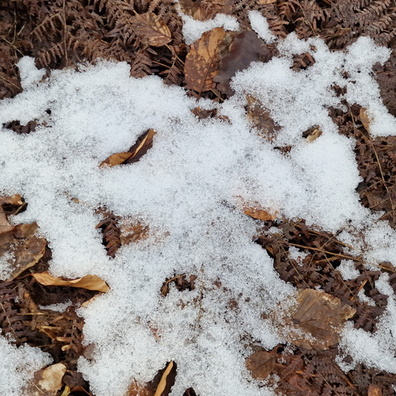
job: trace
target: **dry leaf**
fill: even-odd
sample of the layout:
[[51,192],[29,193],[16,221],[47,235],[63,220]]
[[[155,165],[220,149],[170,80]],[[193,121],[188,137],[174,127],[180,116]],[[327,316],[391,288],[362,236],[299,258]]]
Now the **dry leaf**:
[[232,2],[229,0],[203,0],[199,1],[193,0],[179,0],[180,7],[183,13],[190,16],[196,20],[203,21],[214,18],[218,13],[230,15],[232,12]]
[[62,379],[66,371],[66,366],[61,363],[57,363],[40,370],[35,373],[33,381],[25,392],[32,396],[56,396],[58,392],[62,387]]
[[316,140],[316,139],[322,135],[322,132],[318,125],[308,129],[307,131],[303,132],[302,136],[307,140],[305,141],[312,142]]
[[320,349],[324,350],[339,343],[339,335],[343,328],[345,322],[355,314],[356,310],[348,305],[341,302],[341,300],[327,293],[311,289],[304,289],[297,292],[295,299],[291,306],[284,304],[270,315],[278,325],[285,338],[290,342],[300,347],[311,349]]
[[359,117],[365,129],[369,132],[370,132],[370,124],[372,123],[372,119],[369,116],[366,109],[362,107],[360,110]]
[[72,280],[67,280],[57,277],[53,276],[47,272],[41,273],[35,273],[31,275],[41,284],[47,286],[65,286],[78,288],[82,288],[95,291],[106,292],[110,290],[108,286],[102,279],[95,275],[87,275],[83,277]]
[[219,73],[219,62],[223,55],[223,52],[228,48],[231,43],[234,33],[230,32],[226,32],[223,28],[219,27],[207,32],[206,32],[195,42],[191,46],[185,62],[185,76],[187,88],[191,89],[199,93],[211,90],[215,88],[214,77]]
[[7,217],[8,216],[4,213],[3,206],[4,204],[15,205],[20,206],[18,205],[23,205],[24,201],[23,203],[22,197],[18,194],[15,194],[15,195],[3,197],[0,197],[0,234],[6,233],[12,231],[15,227],[9,223]]
[[262,5],[273,4],[271,3],[276,3],[277,0],[258,0],[258,4]]
[[132,163],[136,162],[152,147],[153,143],[153,139],[156,133],[157,132],[153,129],[148,129],[144,134],[140,136],[135,145],[132,146],[128,151],[132,153],[131,157],[126,160],[125,163]]
[[272,351],[272,352],[262,350],[255,352],[246,359],[246,365],[247,369],[251,372],[252,377],[259,380],[263,380],[269,376],[273,372],[276,365],[276,352]]
[[159,16],[151,12],[140,14],[136,14],[131,21],[136,32],[142,39],[146,41],[148,45],[159,47],[167,44],[171,41],[172,37],[170,29],[168,27],[162,20]]
[[148,150],[152,147],[153,143],[153,139],[156,132],[154,129],[150,129],[145,132],[138,138],[136,143],[126,152],[116,153],[110,156],[100,164],[100,168],[101,167],[111,166],[110,167],[122,164],[127,164],[134,163],[140,160],[141,157],[146,154]]
[[174,384],[176,375],[176,365],[177,364],[172,361],[170,362],[169,362],[162,376],[155,393],[154,396],[165,396],[169,394],[171,388]]
[[244,213],[252,218],[264,221],[271,221],[276,219],[276,214],[271,214],[268,212],[258,207],[247,207],[245,208],[244,209]]
[[132,153],[128,152],[121,152],[123,153],[118,153],[111,155],[104,161],[100,164],[100,167],[108,166],[112,167],[123,163],[127,160],[132,156]]
[[380,386],[379,386],[375,384],[370,384],[368,388],[368,396],[382,396],[383,394],[381,389]]

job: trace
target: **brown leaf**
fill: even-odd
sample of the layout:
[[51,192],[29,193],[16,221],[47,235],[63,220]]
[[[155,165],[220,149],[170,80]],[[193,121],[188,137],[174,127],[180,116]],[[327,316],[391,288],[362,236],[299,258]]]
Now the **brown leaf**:
[[162,20],[159,16],[151,12],[140,14],[136,14],[131,20],[136,33],[144,40],[146,41],[148,45],[159,47],[167,44],[171,41],[172,37],[170,29],[168,27]]
[[203,21],[214,18],[216,14],[220,13],[230,15],[232,12],[232,2],[229,0],[202,0],[198,1],[194,0],[179,0],[182,12],[187,15],[192,17],[196,20]]
[[246,359],[246,365],[247,369],[251,372],[252,377],[259,380],[263,380],[269,376],[273,372],[276,365],[276,352],[272,351],[270,352],[263,350],[255,352]]
[[214,77],[219,73],[219,62],[224,52],[229,46],[231,43],[234,33],[230,32],[226,32],[223,28],[219,27],[207,32],[206,32],[195,42],[191,46],[185,62],[185,76],[187,88],[191,89],[199,93],[211,90],[215,88]]
[[95,291],[106,292],[110,290],[108,286],[102,279],[95,275],[87,275],[83,277],[72,280],[67,280],[57,277],[53,276],[47,272],[41,273],[35,273],[31,275],[41,284],[47,286],[65,286],[78,288],[82,288]]
[[176,365],[177,364],[172,361],[170,362],[169,362],[161,378],[155,393],[154,396],[165,396],[169,395],[171,389],[175,382],[176,374]]
[[244,213],[252,218],[264,221],[275,220],[277,216],[275,215],[277,214],[272,214],[264,210],[259,207],[248,207],[244,208]]
[[12,231],[15,227],[9,223],[7,217],[6,213],[4,211],[3,206],[4,204],[15,205],[22,205],[23,203],[22,197],[18,194],[15,194],[15,195],[3,197],[0,197],[0,234],[6,233]]
[[383,394],[381,389],[380,386],[379,386],[375,384],[370,384],[368,388],[368,396],[382,396]]
[[219,72],[214,77],[214,81],[218,83],[217,87],[221,92],[231,96],[234,92],[230,86],[230,80],[235,76],[236,72],[246,69],[254,61],[268,62],[274,56],[274,51],[252,31],[244,31],[235,36],[235,37],[229,48],[228,53],[221,59]]
[[271,4],[276,2],[278,0],[258,0],[258,4],[263,5]]
[[66,371],[66,366],[61,363],[57,363],[40,370],[35,373],[33,380],[26,391],[26,394],[33,396],[56,396],[58,392],[62,387],[62,379]]
[[312,142],[314,141],[323,134],[321,130],[318,126],[314,126],[303,133],[302,136],[307,140],[305,141]]
[[140,160],[141,157],[146,154],[148,150],[152,147],[153,143],[153,139],[156,132],[154,129],[150,129],[145,132],[138,138],[136,143],[126,152],[116,153],[111,155],[100,164],[100,168],[101,167],[111,166],[110,167],[122,164],[127,164],[134,163]]
[[47,242],[44,238],[40,238],[34,235],[37,228],[36,222],[31,224],[21,224],[14,227],[11,232],[0,234],[0,256],[5,256],[5,259],[11,268],[11,272],[7,279],[7,281],[13,280],[24,271],[29,268],[34,266],[44,255]]
[[132,153],[128,152],[121,152],[123,153],[118,153],[111,155],[104,161],[100,164],[100,167],[108,166],[112,167],[123,163],[127,160],[132,156]]
[[362,107],[360,110],[359,117],[365,129],[369,132],[370,132],[370,125],[372,121],[372,120],[367,113],[367,109],[366,109]]
[[327,293],[311,289],[298,290],[295,298],[295,302],[287,308],[287,304],[277,310],[272,315],[280,328],[284,327],[284,335],[287,340],[295,345],[309,349],[320,349],[325,350],[337,344],[339,340],[339,335],[343,328],[344,323],[355,314],[356,310],[348,305],[341,302],[341,300]]
[[153,143],[154,135],[155,137],[156,131],[153,129],[149,129],[142,135],[141,135],[137,141],[128,151],[132,153],[131,157],[126,160],[125,163],[129,164],[130,163],[134,163],[138,161],[142,156],[146,154],[148,150],[152,147]]

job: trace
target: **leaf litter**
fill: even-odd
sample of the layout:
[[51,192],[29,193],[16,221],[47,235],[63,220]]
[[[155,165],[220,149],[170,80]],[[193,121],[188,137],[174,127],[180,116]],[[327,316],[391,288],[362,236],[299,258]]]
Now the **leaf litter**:
[[[275,338],[264,338],[249,321],[242,321],[242,327],[248,325],[246,330],[239,335],[241,338],[252,337],[255,339],[255,343],[261,345],[258,347],[256,344],[249,347],[253,349],[265,347],[267,350],[262,350],[251,356],[255,356],[256,362],[254,365],[259,365],[261,360],[266,369],[259,375],[252,369],[253,378],[266,379],[272,373],[279,375],[283,380],[280,384],[272,383],[276,390],[287,394],[322,394],[331,391],[336,393],[346,391],[354,395],[358,388],[360,392],[369,392],[369,394],[392,394],[392,375],[377,370],[385,366],[370,355],[362,355],[358,348],[349,350],[350,355],[336,349],[339,336],[343,337],[342,348],[351,348],[351,345],[346,345],[345,340],[352,340],[354,337],[360,340],[368,340],[368,344],[375,348],[381,344],[380,339],[382,337],[389,342],[381,346],[387,348],[390,344],[392,349],[394,341],[387,335],[387,326],[386,323],[381,327],[381,323],[392,317],[392,297],[384,293],[386,289],[382,285],[383,274],[389,279],[391,286],[394,272],[392,264],[387,264],[384,260],[392,257],[392,248],[385,245],[393,240],[391,231],[385,228],[388,236],[384,243],[380,244],[381,247],[378,249],[378,232],[384,232],[384,226],[364,225],[360,226],[355,223],[355,229],[342,222],[342,216],[337,221],[326,220],[320,218],[320,211],[308,216],[308,224],[316,224],[314,228],[307,227],[303,221],[289,220],[286,218],[295,216],[305,218],[310,209],[303,211],[288,208],[287,193],[283,192],[286,201],[280,204],[280,200],[256,186],[252,188],[252,181],[240,180],[234,190],[227,195],[220,194],[222,205],[229,209],[240,206],[235,200],[235,197],[242,195],[245,202],[254,202],[254,205],[243,208],[242,212],[238,212],[240,216],[243,212],[255,220],[255,229],[249,227],[247,232],[253,238],[254,233],[257,242],[260,243],[274,260],[274,266],[280,278],[298,287],[307,290],[298,292],[300,295],[309,292],[310,287],[322,288],[326,293],[316,290],[310,290],[316,297],[329,296],[322,301],[332,301],[340,306],[354,306],[342,318],[342,321],[347,320],[356,309],[356,313],[352,319],[357,330],[364,329],[365,333],[355,332],[349,328],[345,335],[340,334],[341,324],[334,324],[335,319],[325,319],[321,316],[327,309],[320,307],[315,309],[308,320],[309,326],[301,325],[301,316],[298,309],[292,316],[299,316],[293,320],[295,326],[297,321],[300,327],[303,328],[303,342],[301,343],[292,331],[288,331],[283,340],[281,330]],[[160,312],[172,312],[187,315],[195,310],[197,311],[197,317],[191,324],[197,328],[193,332],[193,337],[199,348],[207,345],[201,335],[210,334],[212,338],[219,340],[217,333],[209,325],[210,323],[207,318],[205,323],[205,314],[216,315],[217,312],[220,311],[220,315],[227,316],[226,323],[232,324],[237,327],[241,325],[241,322],[235,321],[238,315],[245,314],[255,306],[259,307],[261,303],[261,312],[267,312],[259,320],[252,321],[257,327],[269,325],[266,317],[271,310],[270,307],[276,306],[274,299],[271,304],[262,300],[254,305],[254,299],[258,297],[251,295],[241,285],[234,285],[233,276],[227,276],[227,266],[221,266],[222,272],[220,275],[212,270],[213,274],[210,274],[210,269],[204,265],[194,265],[189,267],[184,260],[179,257],[174,263],[173,268],[165,264],[164,266],[169,269],[164,271],[157,267],[156,269],[159,273],[157,277],[151,277],[140,266],[140,270],[146,274],[146,280],[136,273],[131,277],[130,284],[134,282],[143,288],[146,286],[148,292],[147,279],[157,285],[157,293],[163,290],[163,298],[165,298],[163,308],[155,308],[151,311],[155,319],[144,319],[144,309],[136,303],[132,315],[138,324],[133,326],[137,334],[143,335],[140,340],[150,343],[150,337],[145,337],[141,331],[146,328],[160,344],[144,350],[152,350],[165,347],[167,337],[170,342],[174,342],[175,336],[180,341],[180,337],[176,336],[182,329],[174,328],[175,324],[161,322]],[[226,95],[226,97],[231,96],[231,88],[235,91],[240,102],[231,103],[230,109],[227,108],[227,101],[222,108],[215,109],[215,119],[210,122],[221,123],[215,125],[221,129],[222,120],[227,120],[230,125],[239,125],[232,113],[238,106],[246,106],[246,98],[248,98],[248,109],[247,110],[250,124],[255,128],[255,133],[261,134],[275,149],[285,156],[286,161],[290,160],[289,154],[302,167],[303,172],[307,172],[308,168],[298,156],[298,150],[310,155],[308,149],[304,152],[303,146],[293,138],[288,141],[287,136],[290,134],[291,125],[282,117],[281,111],[289,112],[288,101],[299,99],[295,95],[292,85],[284,96],[280,95],[285,102],[277,102],[276,95],[271,97],[271,89],[264,88],[265,96],[253,81],[244,80],[243,76],[238,80],[238,76],[234,80],[239,82],[240,86],[236,85],[231,80],[236,71],[245,69],[249,64],[238,66],[237,57],[236,55],[238,51],[233,47],[232,42],[237,43],[235,37],[239,37],[236,33],[224,32],[225,39],[217,37],[221,28],[215,28],[216,34],[209,32],[205,36],[205,40],[198,45],[198,42],[194,50],[194,45],[192,46],[185,63],[189,66],[185,69],[187,88],[195,90],[200,96],[206,92],[209,98],[213,93],[219,98],[219,92]],[[169,242],[169,236],[172,240],[172,226],[177,229],[178,216],[165,222],[158,222],[158,217],[166,216],[166,212],[160,211],[155,216],[147,215],[151,211],[137,197],[133,190],[127,189],[130,195],[118,191],[120,199],[109,198],[108,190],[96,198],[94,194],[86,194],[85,191],[79,191],[79,194],[71,194],[80,198],[71,204],[68,200],[60,198],[57,204],[61,211],[69,212],[73,217],[78,211],[74,213],[73,205],[82,206],[77,204],[91,202],[87,205],[93,208],[92,213],[95,213],[95,206],[105,205],[115,211],[109,215],[110,220],[102,220],[100,223],[95,214],[88,220],[88,217],[80,216],[85,224],[90,224],[92,230],[94,230],[96,224],[98,228],[101,228],[105,235],[102,242],[106,245],[108,255],[117,259],[113,264],[124,266],[124,277],[128,271],[125,272],[125,264],[121,264],[126,257],[130,257],[127,251],[137,253],[149,265],[143,253],[146,246],[160,244],[164,251],[165,257],[173,257],[170,253],[166,256],[166,245],[163,244],[163,238]],[[347,114],[342,107],[335,109],[337,116],[344,111],[345,115],[343,122],[341,117],[333,119],[340,127],[340,132],[343,133],[342,127],[345,126],[345,117],[350,116],[354,124],[353,130],[360,132],[359,120],[368,133],[368,140],[374,154],[374,161],[368,162],[374,171],[369,171],[365,174],[358,155],[360,154],[364,158],[361,149],[365,149],[368,145],[358,139],[356,151],[360,173],[371,188],[377,188],[376,193],[378,198],[375,198],[374,191],[361,186],[359,193],[367,197],[367,201],[363,199],[363,204],[374,210],[384,207],[385,215],[380,220],[384,219],[390,220],[390,224],[392,224],[392,216],[394,215],[391,183],[384,178],[388,175],[391,162],[387,158],[392,158],[392,151],[387,148],[384,150],[384,142],[393,138],[392,136],[377,136],[383,134],[389,134],[390,120],[378,108],[378,102],[363,103],[361,112]],[[184,164],[194,161],[194,152],[188,151],[188,145],[183,146],[182,138],[172,138],[163,152],[161,147],[152,146],[152,139],[146,139],[149,134],[141,132],[153,130],[151,121],[134,129],[129,135],[120,133],[120,144],[109,144],[108,140],[106,143],[108,146],[106,156],[103,151],[96,149],[96,153],[92,153],[94,161],[86,162],[84,166],[93,169],[102,163],[98,163],[98,158],[107,158],[102,164],[106,164],[114,167],[113,182],[116,186],[117,180],[122,180],[122,177],[130,177],[125,170],[117,170],[117,165],[133,163],[136,165],[142,160],[145,162],[137,168],[147,177],[149,183],[155,181],[145,168],[146,165],[153,167],[155,162],[150,162],[151,155],[155,157],[157,149],[164,155],[171,152],[174,156],[180,144],[190,155]],[[62,268],[62,257],[60,255],[64,249],[55,229],[50,228],[49,221],[37,214],[37,211],[45,211],[44,207],[39,204],[40,199],[42,202],[52,202],[50,197],[39,194],[36,196],[32,189],[21,188],[18,180],[14,184],[11,181],[6,188],[5,185],[2,188],[8,194],[11,194],[18,190],[27,197],[30,206],[33,206],[33,213],[30,208],[28,214],[24,216],[35,221],[38,216],[40,228],[49,241],[55,255],[51,263],[53,272],[71,278],[93,271],[93,262],[79,272],[78,266],[84,262],[81,258],[78,259],[78,253],[89,262],[94,256],[98,262],[99,269],[101,265],[109,265],[103,255],[101,256],[96,246],[93,250],[95,253],[87,257],[72,239],[68,238],[70,244],[67,249],[76,249],[76,254],[69,255],[70,269]],[[85,331],[88,339],[90,334],[93,344],[96,340],[97,347],[85,363],[80,359],[78,369],[83,371],[86,379],[90,379],[92,389],[96,389],[98,395],[105,388],[104,394],[109,394],[109,386],[93,376],[89,365],[92,364],[92,371],[101,367],[101,362],[108,364],[112,359],[102,355],[105,351],[105,342],[99,333],[93,336],[92,321],[95,320],[93,316],[87,321]],[[160,47],[168,44],[172,37],[163,19],[150,11],[135,15],[140,20],[137,33],[145,44]],[[322,120],[319,122],[311,120],[307,123],[299,125],[297,122],[296,125],[301,138],[305,138],[307,143],[314,145],[316,150],[320,150],[320,144],[318,142],[322,142],[324,137],[329,136],[332,130],[328,123]],[[56,343],[63,343],[62,351],[74,350],[74,353],[82,353],[83,348],[81,344],[82,327],[80,323],[80,336],[58,334],[62,326],[42,324],[36,326]],[[19,319],[21,323],[27,320],[21,314],[12,311],[14,292],[7,291],[10,284],[5,284],[7,292],[2,296],[4,307],[9,306],[11,310],[4,309],[5,321],[3,320],[3,334],[17,334],[21,330],[21,325],[17,323]],[[183,378],[193,378],[184,372],[181,376],[176,375],[175,385],[173,391],[179,394],[182,389],[186,395],[196,394],[191,385],[198,390],[199,394],[209,394],[204,385],[198,381],[183,382]],[[307,70],[309,74],[309,68],[313,68],[318,61],[320,62],[320,51],[305,47],[301,49],[301,53],[305,58],[301,57],[299,71]],[[351,260],[360,274],[354,279],[345,282],[336,268],[343,259]],[[44,122],[39,121],[40,116],[30,118],[40,122],[30,121],[17,114],[15,117],[7,120],[3,124],[9,126],[5,128],[10,129],[11,123],[13,122],[11,129],[18,129],[18,126],[36,123],[38,130],[45,131],[47,121]],[[142,384],[149,381],[149,378],[145,377],[132,370],[135,374],[119,375],[118,380],[113,379],[112,386],[118,389],[126,389],[126,386],[114,383],[115,380],[126,384],[125,377],[134,383],[136,378],[140,378],[139,392],[146,392],[146,386]],[[120,283],[118,286],[115,277],[102,269],[96,271],[106,279],[111,286],[115,287],[109,294],[116,293],[122,311],[124,308],[125,312],[132,312],[123,306]],[[176,201],[172,206],[169,197],[165,194],[166,200],[175,215],[181,209],[181,219],[184,215],[203,216],[193,208],[189,207],[186,213],[183,201]],[[330,325],[331,329],[327,334],[331,340],[315,342],[313,344],[305,342],[314,334],[320,339],[315,329],[317,324],[319,329],[326,325]],[[70,394],[87,388],[87,383],[79,380],[73,384],[64,379],[65,388],[59,392]],[[134,179],[137,187],[144,190],[139,191],[146,199],[151,200],[152,194],[154,192],[154,197],[161,197],[161,189],[151,191],[140,179]],[[135,359],[145,364],[152,379],[156,370],[148,367],[151,366],[159,367],[144,356],[139,355],[139,349],[136,349],[136,345],[128,344],[138,357]],[[235,360],[233,356],[227,355],[233,365],[227,367],[230,369],[222,370],[222,374],[226,372],[233,372],[237,379],[246,386],[246,378],[239,379],[235,367],[240,367],[240,370],[244,371],[240,364],[240,360]],[[165,392],[160,385],[168,376],[167,369],[170,367],[167,365],[165,371],[159,377],[158,383],[152,387],[154,393],[147,394],[168,394],[173,384]],[[292,247],[304,253],[303,265],[290,259],[288,252]],[[25,331],[23,327],[19,343],[21,344],[27,340],[33,347],[40,344],[32,342],[35,337]],[[357,299],[357,294],[364,291],[375,303],[374,307],[363,303]],[[60,224],[66,228],[63,228],[75,232],[77,237],[79,234],[81,241],[88,241],[70,222],[69,224],[62,219]],[[44,251],[40,250],[39,256],[30,260],[31,265],[34,268],[35,265],[44,266],[45,257]],[[229,337],[227,341],[222,341],[232,349],[232,345],[238,345],[238,340],[233,340],[231,333],[227,333],[227,326],[221,325],[220,328]],[[114,318],[103,322],[119,325],[119,330],[115,332],[119,336],[129,334],[132,340],[133,338],[130,333],[126,332],[120,322],[117,322]],[[224,48],[220,50],[212,46],[210,51],[205,46],[212,35]],[[164,125],[157,122],[159,126],[154,128],[157,131],[160,144],[164,143],[160,136],[169,133]],[[136,147],[126,152],[121,151],[123,147],[128,147],[127,142],[132,136],[138,140]],[[357,235],[369,229],[365,241],[365,251],[360,248]],[[189,360],[184,360],[178,355],[174,358],[178,362],[178,368],[190,367],[191,373],[195,370],[189,366]],[[20,226],[10,224],[4,214],[2,222],[7,229],[6,234],[13,231]],[[101,298],[93,300],[88,304],[85,319],[89,318],[90,307],[93,312],[95,304],[100,306]],[[127,202],[133,202],[138,207],[134,209],[132,218],[130,212],[123,207],[122,201]],[[157,233],[157,239],[154,242],[153,237],[147,236],[146,227],[139,224],[148,224]],[[171,123],[180,124],[180,117],[188,117],[184,112],[170,116]],[[162,362],[169,361],[169,357],[173,358],[174,352],[169,350],[162,351]],[[281,46],[281,57],[287,57],[291,47],[289,43]],[[210,352],[202,355],[206,360],[210,356],[206,363],[207,366],[217,360]],[[210,248],[208,251],[209,257],[202,258],[202,263],[208,260],[214,262],[225,259],[212,253],[216,259],[210,258]],[[74,337],[80,337],[80,347],[74,348],[69,343]],[[176,239],[185,242],[190,240],[185,230],[180,230],[181,239]],[[126,226],[122,231],[117,222],[121,219],[126,219],[130,226]],[[357,97],[352,87],[349,87],[351,91],[347,99],[353,103]],[[268,173],[266,189],[274,188],[274,183]],[[349,372],[349,378],[353,378],[353,384],[345,376],[335,362],[338,362],[340,367]],[[252,394],[259,394],[256,388],[243,388],[243,394],[248,394],[249,391],[252,391]],[[381,133],[378,127],[381,114],[384,118],[384,130]],[[34,84],[34,75],[40,74],[30,68],[32,78],[24,80]],[[198,275],[190,275],[190,281],[186,281],[186,269],[191,268],[192,272]],[[18,389],[22,385],[9,382],[7,389]],[[128,237],[124,244],[120,242],[129,228],[132,237]],[[223,236],[221,232],[217,231],[217,238],[223,240],[223,244],[230,236]],[[204,108],[209,105],[203,101],[199,108],[199,114],[204,114]],[[130,241],[140,240],[140,247],[129,246]],[[257,30],[257,19],[251,18],[252,23],[255,22],[254,30],[265,32],[265,29],[260,28]],[[91,234],[96,243],[101,242],[101,238],[97,234]],[[40,312],[31,299],[30,310]],[[259,2],[263,6],[273,7],[274,2]],[[208,303],[211,298],[219,305],[216,309]],[[251,50],[252,48],[246,41],[240,48]],[[228,308],[222,311],[223,300],[228,299]],[[213,161],[214,157],[210,158],[200,153],[201,159],[205,158],[205,161]],[[183,253],[189,258],[188,246],[185,243]],[[207,389],[213,389],[213,385],[210,385],[211,376],[205,377],[205,381],[210,381]],[[226,391],[227,385],[223,385],[220,392],[230,394],[230,390]],[[219,355],[224,357],[225,350],[221,348],[216,350]],[[76,363],[68,365],[72,370],[69,372],[75,373]],[[338,240],[332,235],[338,226],[337,233],[341,239]],[[388,370],[392,372],[393,362],[388,360]],[[175,295],[174,289],[168,285],[174,282],[178,292]],[[160,261],[159,256],[151,257],[150,262]],[[180,306],[181,310],[172,311],[172,305]],[[202,144],[203,152],[209,149],[205,147],[205,142],[199,141],[199,144]],[[111,394],[119,395],[123,392],[113,389]],[[296,68],[298,67],[296,62],[296,54],[291,54]],[[289,40],[293,45],[301,45],[302,42]],[[232,389],[236,394],[242,394],[238,387]],[[251,284],[257,285],[257,279],[250,278]],[[139,152],[149,140],[148,148],[142,150],[139,156]],[[240,86],[246,86],[246,92],[241,93]],[[312,301],[313,305],[320,304],[321,299]],[[52,120],[52,127],[56,126],[57,117]],[[378,217],[372,217],[371,222],[379,222]],[[121,351],[117,349],[119,347],[113,343],[110,348]],[[292,294],[289,290],[282,298],[291,298],[286,296]],[[167,333],[166,327],[173,328],[173,332]],[[211,226],[220,231],[211,219]],[[274,347],[279,341],[283,341],[283,345]],[[232,249],[226,242],[225,246],[230,252]],[[107,330],[107,335],[114,333],[114,330]],[[146,158],[145,155],[150,148],[150,156]],[[161,92],[161,88],[157,84],[155,89]],[[17,356],[17,349],[12,352],[13,356]],[[374,144],[370,135],[376,136]],[[184,354],[189,348],[184,344]],[[77,118],[75,119],[75,128],[78,128]],[[255,144],[263,144],[263,141],[255,141]],[[166,181],[172,185],[174,181],[170,179]],[[92,249],[94,246],[88,243],[88,249]],[[52,352],[53,358],[60,360],[56,355]],[[45,179],[47,184],[51,184],[50,179]],[[325,352],[320,351],[325,343]],[[191,127],[195,121],[189,120]],[[175,169],[173,164],[167,169]],[[158,285],[165,281],[161,289]],[[252,364],[247,361],[249,370]],[[241,38],[252,34],[248,32]],[[145,114],[144,109],[141,108],[141,114]],[[327,233],[321,228],[331,230]],[[40,347],[45,351],[52,349]],[[175,95],[172,100],[178,102]],[[326,194],[320,198],[326,200]],[[226,222],[227,226],[232,228],[234,227]],[[317,318],[315,314],[319,312],[321,314]],[[224,362],[218,364],[224,368]],[[206,124],[206,131],[209,131],[208,124]],[[231,143],[228,139],[224,139],[228,144]],[[172,244],[169,246],[172,249],[176,248]],[[97,348],[104,348],[100,353]],[[219,154],[223,149],[217,148]],[[261,166],[254,165],[262,171]],[[70,183],[66,189],[71,190]],[[60,185],[61,192],[65,187]],[[260,60],[252,56],[252,60]],[[336,309],[336,313],[344,308]],[[137,262],[132,260],[139,269]],[[278,66],[280,69],[283,67],[280,63]],[[12,121],[18,118],[22,121]],[[385,162],[382,156],[387,156]],[[143,237],[133,236],[143,234]],[[265,260],[262,256],[262,266]],[[230,268],[235,266],[235,264],[230,264]],[[383,359],[389,359],[386,354]],[[345,362],[340,362],[340,359],[345,359]],[[259,388],[266,393],[265,388]],[[124,183],[117,181],[120,186]],[[30,265],[21,269],[26,270]],[[99,134],[103,128],[99,127]],[[210,173],[206,176],[210,180]],[[25,296],[31,294],[26,291]],[[77,316],[73,320],[80,320]],[[196,372],[203,372],[195,368]],[[238,126],[243,129],[247,126]],[[204,239],[206,246],[209,243]],[[203,19],[208,19],[210,16],[204,17]],[[227,202],[223,201],[225,195]],[[126,283],[123,287],[125,293]],[[320,90],[320,85],[315,87]],[[258,182],[253,180],[253,185]],[[200,239],[195,236],[195,241]],[[331,332],[336,329],[336,334]],[[27,357],[31,352],[26,352]],[[351,359],[356,361],[351,364]],[[25,88],[29,89],[25,82]],[[86,146],[90,150],[92,146]],[[315,201],[311,205],[317,205]],[[332,213],[338,216],[334,210]],[[271,213],[277,213],[274,217]],[[136,289],[135,295],[139,295]],[[191,298],[185,293],[191,294]],[[367,336],[370,332],[373,336]],[[315,58],[313,63],[310,59]],[[246,262],[244,257],[241,261]],[[215,85],[220,82],[221,84],[218,86]],[[71,120],[71,125],[73,125],[73,119]],[[149,304],[150,298],[146,300]],[[267,11],[274,8],[267,8]],[[245,76],[252,71],[245,73]],[[194,174],[194,181],[197,175]],[[238,243],[233,242],[237,247]],[[281,2],[281,7],[285,2]],[[303,107],[299,111],[304,111]],[[327,140],[327,144],[332,144]],[[74,154],[78,156],[78,151]],[[133,161],[133,156],[137,159]],[[55,279],[60,279],[60,277],[55,277]],[[262,285],[259,280],[258,285]],[[219,292],[223,296],[219,297]],[[373,106],[370,111],[368,108]],[[286,324],[287,320],[282,321]],[[225,340],[224,335],[221,339]],[[253,52],[256,51],[253,46]],[[378,150],[376,144],[379,144]],[[376,187],[380,186],[382,190]],[[281,315],[280,309],[278,315]],[[293,121],[292,113],[290,114]],[[234,228],[238,229],[239,225]],[[308,59],[308,63],[304,59]],[[331,206],[329,202],[326,204]]]

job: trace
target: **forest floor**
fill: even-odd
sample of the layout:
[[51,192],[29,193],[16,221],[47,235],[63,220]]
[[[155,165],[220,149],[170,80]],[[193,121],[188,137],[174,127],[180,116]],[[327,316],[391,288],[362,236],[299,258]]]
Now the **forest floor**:
[[[191,97],[206,98],[220,104],[234,94],[229,82],[237,71],[246,69],[252,61],[267,61],[277,54],[275,45],[261,46],[249,23],[248,11],[259,11],[267,20],[272,34],[282,40],[294,31],[301,40],[320,36],[332,51],[342,51],[362,36],[369,36],[378,44],[392,50],[389,60],[374,67],[373,74],[380,87],[382,100],[391,115],[396,116],[396,6],[394,1],[348,0],[226,0],[210,1],[179,0],[181,11],[199,21],[209,20],[220,13],[236,17],[240,31],[229,33],[210,30],[199,44],[207,49],[204,56],[196,43],[186,44],[182,31],[183,23],[174,1],[118,0],[80,0],[64,1],[14,0],[0,2],[0,99],[16,97],[22,90],[17,63],[24,56],[33,56],[37,67],[51,70],[75,67],[82,62],[94,63],[99,59],[125,61],[131,65],[131,77],[142,78],[150,74],[160,76],[166,84],[184,87]],[[19,263],[12,275],[0,283],[0,334],[11,337],[16,346],[27,344],[49,353],[58,367],[59,382],[51,389],[36,394],[69,396],[93,395],[90,385],[77,370],[77,358],[90,354],[83,342],[84,322],[75,309],[108,287],[99,279],[76,286],[59,279],[52,279],[47,273],[52,254],[45,239],[35,235],[37,225],[14,226],[9,220],[26,209],[27,204],[21,196],[0,196],[0,254],[7,258],[10,250]],[[353,309],[352,319],[355,328],[374,334],[379,319],[386,309],[388,297],[376,288],[376,281],[386,272],[389,276],[389,282],[396,293],[396,262],[383,262],[375,269],[366,267],[362,258],[352,257],[337,234],[308,226],[303,219],[281,220],[264,211],[246,208],[245,213],[259,222],[262,232],[255,240],[274,260],[274,267],[281,279],[302,290],[319,288]],[[269,351],[253,346],[254,353],[246,361],[254,379],[262,380],[275,373],[281,380],[274,385],[276,393],[290,395],[395,395],[396,375],[361,363],[346,374],[335,363],[338,352],[337,345],[330,342],[326,349],[298,342],[291,349],[282,344]],[[347,105],[347,111],[332,108],[329,112],[340,133],[357,141],[354,150],[361,181],[356,190],[362,205],[381,216],[392,228],[396,228],[396,136],[371,137],[365,109],[355,104]],[[96,227],[103,233],[103,245],[112,258],[123,244],[142,238],[147,230],[139,224],[125,234],[119,217],[104,208],[97,208],[103,219]],[[176,374],[173,364],[168,364],[150,383],[130,388],[129,395],[168,395]],[[253,97],[245,108],[254,127],[270,141],[279,128],[270,116]],[[151,147],[154,134],[148,130],[129,151],[106,159],[109,166],[137,162]],[[177,275],[165,280],[160,293],[167,294],[171,285],[182,291],[194,288],[194,276]],[[38,127],[33,120],[26,125],[16,120],[2,126],[19,134],[29,134]],[[337,269],[343,259],[351,260],[360,276],[346,281]],[[316,61],[308,52],[294,57],[293,71],[305,70]],[[217,118],[216,110],[195,109],[198,119]],[[296,247],[304,254],[303,265],[299,265],[287,252]],[[72,302],[63,312],[50,311],[42,306]],[[303,137],[315,140],[320,131],[311,128]],[[356,296],[362,291],[376,303],[367,304]],[[43,371],[32,381],[37,389],[43,385]],[[193,388],[188,388],[183,395],[191,396],[196,394]],[[201,75],[206,62],[210,62],[210,70]],[[280,233],[266,233],[276,226]],[[286,146],[278,148],[286,154],[290,148]],[[342,95],[342,88],[334,87],[337,93]],[[314,336],[320,327],[310,330]]]

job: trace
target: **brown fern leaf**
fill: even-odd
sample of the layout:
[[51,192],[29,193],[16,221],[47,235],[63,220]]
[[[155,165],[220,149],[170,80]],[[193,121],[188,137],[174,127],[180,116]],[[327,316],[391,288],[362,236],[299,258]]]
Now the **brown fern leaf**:
[[28,334],[26,331],[26,326],[23,322],[27,319],[21,314],[17,308],[18,293],[14,282],[0,282],[0,327],[2,335],[7,337],[18,345],[22,344],[28,340]]
[[104,219],[97,224],[96,228],[100,228],[102,230],[103,238],[103,244],[107,250],[107,254],[111,257],[114,258],[118,249],[119,249],[121,245],[120,234],[120,230],[118,224],[119,217],[107,212],[105,215]]

